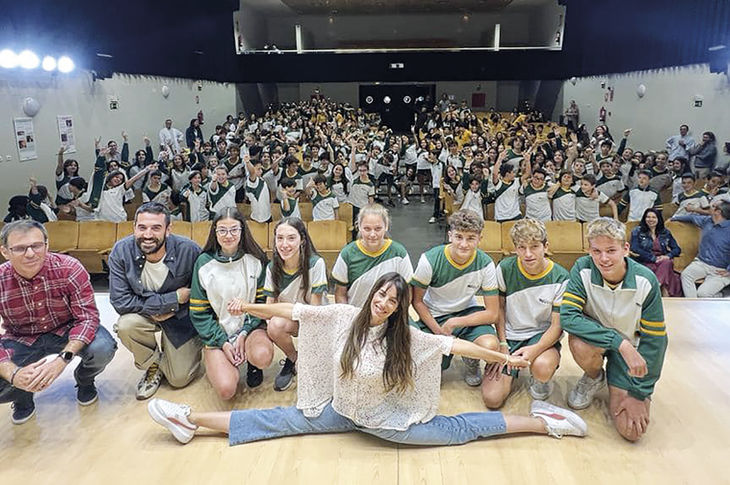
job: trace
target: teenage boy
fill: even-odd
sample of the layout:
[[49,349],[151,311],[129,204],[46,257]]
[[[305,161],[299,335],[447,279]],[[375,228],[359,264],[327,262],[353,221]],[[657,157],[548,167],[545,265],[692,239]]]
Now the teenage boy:
[[628,205],[629,211],[627,219],[629,222],[634,221],[640,221],[646,209],[653,207],[658,210],[662,210],[660,197],[659,193],[652,189],[649,184],[652,174],[649,170],[640,170],[638,177],[638,186],[626,192],[625,192],[621,200],[618,205],[618,212],[622,212]]
[[228,181],[228,171],[224,165],[218,165],[215,169],[211,182],[208,189],[208,198],[210,202],[210,217],[212,221],[215,217],[215,214],[229,207],[236,207],[236,187]]
[[328,220],[338,220],[338,210],[339,204],[337,199],[327,187],[327,180],[324,175],[318,174],[311,181],[308,187],[309,191],[309,195],[312,203],[312,213],[313,221]]
[[709,209],[710,205],[705,192],[696,190],[695,185],[696,179],[694,173],[688,172],[681,176],[682,184],[682,192],[676,196],[672,202],[678,206],[674,216],[681,216],[689,214],[691,212],[704,213],[701,209]]
[[519,189],[521,184],[515,181],[516,174],[514,165],[508,163],[504,164],[502,163],[508,151],[504,151],[499,156],[492,173],[492,180],[494,184],[492,196],[495,202],[494,209],[496,222],[502,222],[515,220],[522,217],[519,202]]
[[246,194],[251,206],[251,219],[257,222],[264,223],[269,223],[272,219],[270,203],[270,195],[267,184],[262,177],[262,165],[260,160],[251,160],[247,155],[244,158],[247,168],[248,176],[245,187]]
[[[493,325],[499,316],[499,305],[495,265],[487,254],[477,248],[484,224],[483,220],[474,211],[460,209],[449,218],[449,244],[436,246],[422,254],[410,282],[413,287],[413,306],[420,319],[412,324],[423,331],[438,335],[452,335],[494,350],[499,348]],[[481,384],[481,373],[478,360],[464,359],[466,369],[465,382],[474,387]],[[451,356],[445,356],[442,365],[443,370],[450,366]],[[477,304],[476,296],[483,297],[483,307]]]
[[282,188],[281,201],[280,200],[282,218],[289,217],[295,217],[301,219],[301,213],[299,207],[299,203],[296,192],[296,182],[292,179],[286,177],[282,179],[280,184]]
[[[591,222],[586,229],[590,255],[578,259],[572,269],[561,307],[561,326],[569,335],[569,347],[576,362],[585,372],[569,394],[567,403],[576,410],[589,407],[595,394],[608,383],[610,415],[619,434],[629,441],[636,441],[647,431],[651,397],[660,375],[667,344],[667,337],[660,288],[657,278],[651,270],[629,258],[629,247],[624,224],[614,219],[602,217]],[[604,371],[604,358],[607,362]]]
[[611,158],[607,159],[602,159],[599,163],[600,173],[596,179],[596,188],[610,199],[616,200],[626,188],[619,175],[615,174]]
[[541,169],[536,169],[527,177],[523,178],[519,193],[524,196],[525,202],[526,216],[544,222],[552,220],[552,211],[548,194],[548,188],[546,180],[546,173]]
[[[560,338],[562,334],[560,323],[560,307],[569,272],[546,257],[548,246],[547,233],[544,223],[535,219],[527,218],[517,221],[509,231],[517,254],[500,261],[496,271],[500,297],[500,316],[496,326],[502,352],[512,355],[519,355],[530,362],[531,377],[529,391],[534,400],[546,400],[553,391],[552,378],[560,362]],[[505,369],[504,376],[502,370],[503,366],[488,364],[485,378],[482,385],[482,396],[487,407],[494,409],[501,407],[511,390],[512,381],[519,375],[517,369]]]
[[593,175],[587,174],[582,177],[580,181],[580,187],[576,191],[575,207],[576,219],[580,222],[590,222],[599,217],[600,204],[607,204],[611,207],[613,218],[618,220],[618,215],[616,203],[605,194],[596,189],[596,179]]

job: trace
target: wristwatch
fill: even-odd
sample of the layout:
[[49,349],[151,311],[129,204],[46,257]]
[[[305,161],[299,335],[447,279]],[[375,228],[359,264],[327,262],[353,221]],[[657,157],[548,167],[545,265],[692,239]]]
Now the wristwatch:
[[70,363],[74,357],[76,355],[72,352],[70,351],[62,351],[57,355],[66,363]]

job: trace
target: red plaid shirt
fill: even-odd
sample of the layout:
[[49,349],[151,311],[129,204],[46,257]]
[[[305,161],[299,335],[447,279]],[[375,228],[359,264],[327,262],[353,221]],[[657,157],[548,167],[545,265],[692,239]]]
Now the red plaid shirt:
[[[48,252],[40,272],[32,280],[27,280],[19,275],[8,261],[0,266],[0,314],[4,331],[3,339],[10,339],[31,346],[42,334],[51,333],[62,336],[68,332],[68,340],[79,340],[88,345],[92,342],[99,324],[99,314],[95,304],[93,289],[90,283],[90,277],[79,261],[72,257]],[[12,356],[12,351],[5,348],[0,339],[0,363],[8,361]]]

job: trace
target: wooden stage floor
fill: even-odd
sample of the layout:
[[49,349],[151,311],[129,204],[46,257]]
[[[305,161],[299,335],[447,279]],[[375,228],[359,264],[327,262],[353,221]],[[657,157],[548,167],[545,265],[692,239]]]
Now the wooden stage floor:
[[[358,433],[284,438],[229,448],[225,439],[215,436],[200,436],[184,447],[148,417],[146,403],[135,401],[133,389],[141,373],[133,368],[130,353],[121,346],[112,364],[98,379],[100,400],[86,409],[77,405],[70,367],[50,390],[36,395],[37,416],[22,426],[11,425],[9,404],[0,405],[0,460],[3,484],[159,483],[164,484],[210,483],[365,484],[465,484],[504,483],[619,484],[730,483],[724,464],[730,456],[730,326],[730,301],[665,299],[665,310],[670,342],[663,373],[654,395],[651,424],[647,435],[637,444],[626,443],[612,428],[606,407],[607,390],[602,392],[590,408],[580,412],[589,425],[589,437],[558,440],[531,435],[485,440],[455,447],[421,448],[395,445]],[[220,403],[204,377],[185,389],[176,391],[163,384],[157,396],[188,403],[199,409],[213,410],[290,405],[295,401],[295,386],[283,393],[274,392],[271,386],[279,365],[266,369],[264,384],[251,392],[245,386],[233,403]],[[484,410],[478,389],[468,388],[461,379],[462,362],[455,358],[455,365],[444,374],[440,411],[444,414]],[[549,401],[565,407],[567,390],[581,375],[564,344],[562,363],[556,377],[556,389]],[[529,411],[530,399],[526,389],[527,377],[520,378],[503,411],[522,414]],[[97,296],[104,326],[110,329],[116,317],[105,294]]]

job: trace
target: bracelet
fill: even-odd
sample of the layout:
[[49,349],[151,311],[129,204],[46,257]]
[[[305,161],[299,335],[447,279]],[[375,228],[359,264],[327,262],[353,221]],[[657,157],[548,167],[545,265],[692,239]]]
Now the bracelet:
[[10,382],[9,380],[10,385],[14,387],[14,378],[21,368],[19,365],[12,373],[11,375]]

